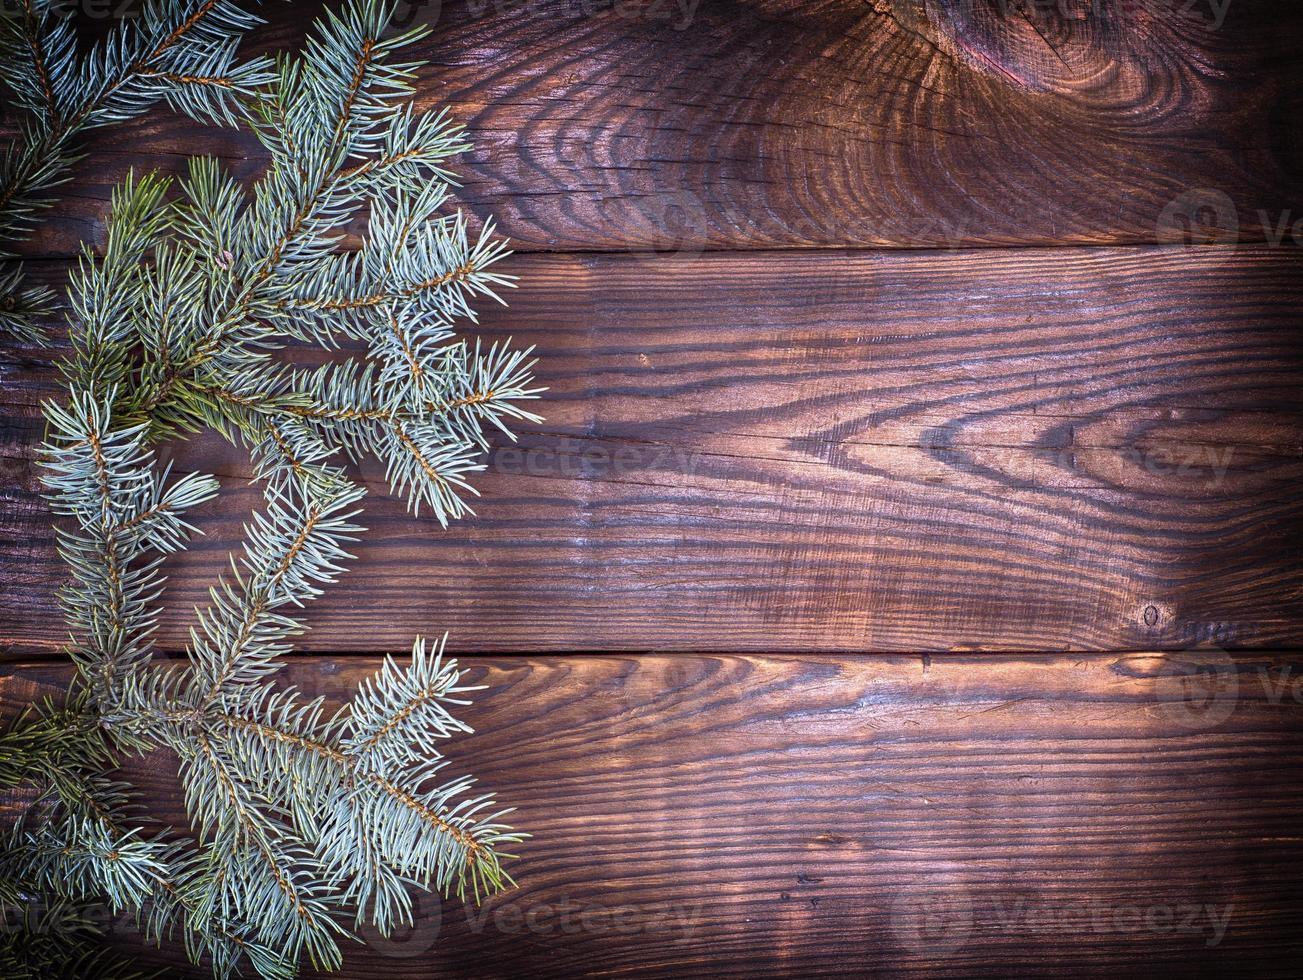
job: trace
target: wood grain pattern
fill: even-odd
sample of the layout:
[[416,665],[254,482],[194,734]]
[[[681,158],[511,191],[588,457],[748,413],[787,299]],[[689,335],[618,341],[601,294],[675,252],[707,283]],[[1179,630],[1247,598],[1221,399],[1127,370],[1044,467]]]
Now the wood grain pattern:
[[[478,217],[493,213],[520,250],[512,308],[487,313],[483,333],[539,346],[546,425],[493,454],[476,517],[447,530],[406,516],[375,475],[358,562],[307,618],[313,627],[286,675],[309,693],[340,699],[378,664],[370,655],[446,629],[488,691],[466,716],[480,733],[451,746],[452,771],[474,770],[533,834],[513,869],[522,887],[480,909],[428,900],[412,933],[348,952],[347,978],[661,976],[1294,976],[1303,946],[1303,655],[1268,651],[1303,644],[1303,328],[1302,5],[1265,0],[699,0],[438,0],[399,6],[401,20],[432,24],[418,101],[449,105],[477,142],[460,199]],[[61,689],[68,676],[53,589],[64,577],[35,481],[40,398],[56,393],[49,353],[0,346],[0,713]],[[247,178],[262,162],[250,139],[157,114],[94,137],[58,214],[26,247],[30,255],[64,257],[100,235],[107,192],[133,165],[178,173],[187,154],[214,153]],[[240,454],[208,438],[174,450],[178,466],[218,472],[224,495],[196,518],[208,535],[173,563],[159,643],[174,652],[258,498]],[[157,824],[184,821],[170,760],[157,754],[130,766]],[[270,4],[255,49],[291,45],[319,4]],[[140,954],[184,976],[175,948]],[[36,261],[32,273],[57,281],[65,263]],[[1212,247],[1103,247],[1172,241]],[[864,650],[948,652],[859,657]],[[1188,652],[999,654],[1083,650]]]
[[[1290,976],[1303,952],[1303,849],[1297,829],[1303,813],[1303,658],[1285,656],[1240,659],[1132,654],[1082,657],[810,658],[699,656],[475,659],[470,666],[491,689],[466,715],[478,733],[452,745],[451,772],[469,767],[518,811],[513,819],[534,834],[512,867],[521,887],[477,910],[452,901],[423,903],[423,921],[399,941],[346,951],[349,978],[635,976],[753,976],[1134,976],[1138,964],[1179,976]],[[374,659],[295,659],[287,678],[313,692],[339,697],[376,667]],[[25,663],[0,678],[0,698],[11,705],[58,691],[67,669]],[[169,760],[152,756],[133,770],[152,800],[151,819],[165,823],[181,818]]]
[[[1303,6],[1269,0],[1069,0],[1062,3],[956,0],[436,0],[400,5],[400,22],[434,27],[417,54],[432,61],[418,88],[422,104],[447,103],[472,132],[478,150],[464,164],[463,202],[478,215],[495,214],[520,249],[687,251],[721,248],[872,245],[894,247],[1142,242],[1303,240],[1303,151],[1297,121],[1303,108]],[[177,172],[190,152],[219,154],[244,176],[257,171],[260,157],[253,141],[160,112],[93,138],[67,205],[30,246],[34,254],[72,256],[80,239],[96,239],[108,190],[133,166]],[[294,43],[318,5],[270,3],[253,47],[274,51]]]
[[[1221,250],[1127,249],[978,250],[950,253],[757,253],[649,260],[626,256],[533,256],[512,261],[523,282],[510,309],[486,317],[485,334],[539,345],[547,425],[495,454],[475,517],[442,532],[432,521],[410,519],[377,481],[365,520],[372,529],[343,583],[310,611],[304,651],[401,651],[415,633],[451,630],[453,649],[518,652],[589,650],[1033,650],[1291,646],[1303,641],[1303,571],[1297,559],[1303,508],[1297,485],[1303,468],[1303,280],[1299,250],[1245,247]],[[0,639],[10,651],[54,652],[64,638],[52,595],[63,574],[35,488],[36,397],[49,390],[50,369],[16,350],[3,361],[6,490]],[[224,497],[197,517],[208,536],[174,564],[160,642],[180,649],[190,618],[258,500],[239,455],[210,439],[183,448],[177,463],[223,476]]]

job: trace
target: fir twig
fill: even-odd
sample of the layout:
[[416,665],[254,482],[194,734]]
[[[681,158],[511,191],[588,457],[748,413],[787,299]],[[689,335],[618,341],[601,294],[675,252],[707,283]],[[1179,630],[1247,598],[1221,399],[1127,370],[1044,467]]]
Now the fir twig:
[[[141,25],[80,66],[74,93],[67,39],[44,5],[32,5],[16,29],[24,67],[17,85],[35,117],[33,135],[63,148],[70,133],[122,117],[161,97],[199,114],[247,121],[271,155],[266,172],[249,189],[203,158],[175,186],[151,176],[131,177],[113,195],[103,250],[86,249],[68,287],[67,399],[48,404],[45,480],[72,580],[62,594],[78,675],[65,702],[28,714],[0,738],[0,786],[25,787],[33,801],[9,842],[0,876],[0,906],[39,892],[67,904],[99,900],[135,913],[154,942],[180,931],[192,960],[207,958],[220,978],[247,964],[264,977],[291,977],[303,958],[322,968],[338,967],[348,924],[371,923],[384,934],[412,918],[411,885],[477,899],[512,882],[502,865],[520,836],[468,778],[444,779],[437,741],[471,730],[454,716],[469,691],[455,663],[418,639],[405,667],[392,660],[337,711],[276,681],[302,623],[297,611],[331,585],[347,565],[363,491],[344,464],[371,456],[384,464],[393,490],[444,523],[470,511],[465,499],[494,431],[538,419],[522,405],[535,397],[530,352],[458,339],[457,325],[475,322],[473,303],[512,284],[495,266],[507,253],[490,226],[473,236],[460,215],[443,212],[452,178],[445,166],[466,144],[444,114],[414,114],[408,99],[415,66],[394,59],[421,31],[390,37],[387,5],[357,0],[318,23],[302,57],[282,57],[240,75],[230,41],[250,21],[222,0],[154,4]],[[244,550],[197,616],[183,665],[155,663],[153,642],[163,590],[162,562],[195,532],[188,515],[219,491],[211,476],[171,477],[152,455],[157,441],[211,428],[247,448],[266,500],[246,526]],[[194,838],[143,831],[132,818],[132,793],[102,776],[121,754],[161,748],[175,753]],[[296,368],[283,354],[291,343],[332,351],[345,341],[360,353],[310,369]],[[341,228],[366,216],[370,233],[357,253],[340,251]],[[209,46],[201,65],[188,62],[190,38]],[[5,188],[47,186],[18,173]]]
[[[120,22],[88,54],[78,55],[73,25],[52,0],[20,0],[17,10],[7,8],[0,18],[0,67],[20,109],[25,112],[16,141],[0,155],[0,260],[14,258],[9,244],[27,235],[54,200],[50,192],[65,181],[78,156],[79,140],[85,130],[130,119],[162,101],[197,120],[231,124],[241,117],[243,102],[271,81],[270,62],[261,57],[238,63],[235,53],[241,35],[262,21],[228,0],[149,0],[138,17]],[[0,272],[0,324],[27,342],[41,343],[46,339],[36,323],[54,309],[54,293],[47,288],[26,286],[19,266]]]

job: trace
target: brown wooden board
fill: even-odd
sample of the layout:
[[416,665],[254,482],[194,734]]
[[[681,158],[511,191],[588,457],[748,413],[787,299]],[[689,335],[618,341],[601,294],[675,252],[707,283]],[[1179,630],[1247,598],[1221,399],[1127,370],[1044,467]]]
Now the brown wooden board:
[[[511,309],[487,312],[483,335],[538,345],[546,424],[492,454],[475,517],[447,529],[409,516],[369,471],[368,534],[344,580],[308,612],[309,632],[284,679],[340,700],[389,652],[446,629],[486,690],[465,715],[479,733],[450,745],[451,772],[474,771],[533,835],[512,867],[522,886],[481,909],[427,899],[412,932],[348,951],[344,977],[779,976],[1294,976],[1303,950],[1303,657],[1271,649],[1303,645],[1303,402],[1303,141],[1303,5],[1265,0],[1094,0],[1062,4],[961,0],[438,0],[399,6],[400,20],[430,23],[418,103],[449,106],[474,139],[459,200],[478,218],[494,213],[519,250]],[[40,398],[58,393],[50,353],[0,343],[0,658],[0,714],[62,689],[68,676],[55,589],[64,576],[35,480]],[[261,167],[255,143],[160,112],[93,136],[59,207],[26,252],[63,258],[100,239],[108,191],[133,167],[178,173],[190,153],[214,153],[245,178]],[[171,451],[179,468],[217,472],[224,496],[195,517],[208,535],[173,563],[159,645],[174,653],[259,498],[240,452],[204,438]],[[153,825],[186,822],[169,758],[130,763]],[[250,51],[292,45],[319,4],[272,4]],[[176,944],[142,956],[186,976]],[[33,277],[57,282],[65,261],[32,262]],[[1178,240],[1211,247],[1113,247]],[[111,945],[138,949],[122,922]]]
[[[474,659],[472,676],[490,687],[464,715],[478,733],[450,744],[450,772],[473,771],[516,811],[515,824],[534,834],[511,867],[521,886],[481,908],[425,900],[414,931],[345,954],[349,978],[632,976],[1136,976],[1141,964],[1166,976],[1296,976],[1303,935],[1303,659],[1137,654],[1078,657],[818,658],[683,656]],[[368,658],[303,659],[285,672],[311,693],[341,698],[378,665]],[[163,824],[183,819],[170,760],[154,755],[132,769],[151,801],[148,817]],[[28,663],[0,678],[0,699],[11,705],[60,691],[67,668]],[[132,949],[125,921],[117,942]]]
[[[483,333],[538,345],[547,425],[494,454],[476,517],[444,529],[410,517],[377,480],[364,522],[371,527],[342,583],[311,609],[304,651],[405,650],[413,634],[452,631],[452,649],[511,652],[605,650],[1033,650],[1291,646],[1303,641],[1303,568],[1300,564],[1303,343],[1303,252],[1266,247],[1190,250],[1163,248],[715,254],[654,259],[625,256],[522,256],[509,263],[522,280],[509,309],[488,312]],[[56,652],[66,636],[53,599],[61,575],[46,511],[35,495],[36,399],[54,390],[46,353],[10,350],[2,360],[5,503],[0,549],[0,640],[10,652]],[[217,472],[225,493],[196,518],[208,535],[174,563],[159,642],[175,650],[259,498],[239,451],[202,439],[178,453],[178,466]]]
[[[399,21],[434,28],[415,53],[434,62],[421,76],[419,103],[448,106],[470,129],[477,151],[459,166],[467,181],[461,200],[477,215],[495,214],[520,249],[572,250],[741,248],[842,245],[941,246],[1303,239],[1303,150],[1298,123],[1303,105],[1303,5],[1275,0],[1073,0],[1069,3],[951,0],[435,0],[399,4]],[[96,240],[109,188],[133,168],[178,172],[190,153],[220,154],[243,176],[257,171],[261,159],[252,140],[159,111],[126,126],[93,134],[66,203],[30,244],[35,254],[71,256],[82,239]],[[251,49],[278,50],[296,42],[319,5],[267,3],[263,9],[272,22],[252,39]],[[99,18],[126,5],[94,4]]]

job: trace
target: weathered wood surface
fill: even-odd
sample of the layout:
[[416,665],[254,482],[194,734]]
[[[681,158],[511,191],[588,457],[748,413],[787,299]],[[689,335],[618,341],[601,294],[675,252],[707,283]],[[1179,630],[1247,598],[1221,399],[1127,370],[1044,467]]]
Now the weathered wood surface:
[[[1303,952],[1303,710],[1303,657],[1230,658],[1125,654],[1082,657],[802,658],[699,656],[475,659],[470,666],[490,689],[466,714],[477,733],[451,745],[451,772],[469,768],[518,811],[513,820],[534,834],[511,867],[521,887],[479,909],[429,901],[417,929],[394,942],[349,951],[344,975],[351,978],[631,976],[968,976],[1135,975],[1139,964],[1172,975],[1290,976]],[[288,678],[315,693],[341,696],[377,666],[372,658],[295,659]],[[0,679],[2,701],[17,704],[59,690],[67,669],[24,663]],[[150,818],[165,823],[182,818],[169,760],[154,756],[135,769],[151,800]]]
[[[1303,403],[1303,226],[1303,5],[1265,0],[1156,0],[1010,4],[1000,0],[438,1],[401,7],[404,19],[432,22],[418,101],[449,105],[476,140],[461,200],[533,253],[510,262],[523,282],[508,311],[489,311],[483,332],[539,346],[547,425],[493,455],[477,517],[445,530],[407,516],[376,481],[357,563],[307,617],[313,628],[287,673],[307,691],[342,698],[376,663],[365,654],[406,648],[414,634],[448,630],[489,690],[467,715],[480,734],[452,746],[453,769],[476,771],[534,836],[513,869],[522,887],[479,910],[429,902],[413,935],[350,952],[346,977],[799,976],[1295,975],[1303,945],[1303,657],[1271,651],[1303,645]],[[1,348],[0,369],[0,655],[44,657],[0,665],[2,710],[60,690],[67,674],[53,589],[63,576],[34,480],[39,398],[54,391],[48,353]],[[261,163],[250,140],[157,114],[92,138],[63,205],[28,253],[63,257],[97,236],[108,189],[134,165],[178,172],[189,153],[215,153],[246,177]],[[197,518],[209,535],[173,565],[161,645],[179,650],[191,615],[259,497],[237,452],[204,439],[177,451],[178,465],[218,472],[225,495]],[[155,821],[183,820],[169,759],[154,756],[135,767]],[[256,49],[291,43],[318,5],[272,3]],[[1260,651],[999,656],[991,651],[1178,650],[1200,645]],[[1187,239],[1240,248],[1096,248]],[[816,246],[958,249],[941,251],[756,251]],[[956,651],[947,656],[817,656],[868,650]],[[33,274],[56,278],[62,262],[36,262]]]
[[[400,5],[400,22],[434,27],[416,54],[432,61],[418,88],[422,105],[448,104],[473,133],[477,152],[463,164],[465,204],[478,215],[495,214],[520,249],[668,249],[847,245],[932,246],[1153,242],[1303,239],[1303,147],[1297,122],[1303,112],[1303,5],[1277,0],[1071,0],[1065,3],[953,0],[437,0]],[[95,239],[108,189],[132,167],[177,171],[191,152],[220,154],[242,175],[257,171],[258,149],[250,140],[161,112],[93,137],[67,204],[30,247],[41,255],[72,255],[81,239]],[[297,39],[319,5],[267,3],[270,21],[251,46],[276,51]]]
[[[1303,568],[1298,561],[1303,465],[1303,252],[1262,247],[1196,252],[1156,249],[974,250],[952,253],[714,255],[648,262],[627,256],[528,256],[512,262],[522,281],[509,310],[488,313],[484,332],[539,346],[547,425],[495,453],[476,516],[441,531],[433,521],[412,519],[377,480],[364,522],[372,528],[342,584],[311,609],[303,650],[403,650],[414,633],[451,630],[455,650],[890,650],[1265,647],[1303,643]],[[50,369],[12,353],[3,365],[6,493],[0,639],[11,651],[53,651],[65,640],[53,593],[63,574],[35,485],[36,399],[52,382]],[[181,450],[177,465],[219,473],[225,494],[197,516],[208,535],[174,565],[160,642],[175,650],[260,496],[238,451],[204,439]]]

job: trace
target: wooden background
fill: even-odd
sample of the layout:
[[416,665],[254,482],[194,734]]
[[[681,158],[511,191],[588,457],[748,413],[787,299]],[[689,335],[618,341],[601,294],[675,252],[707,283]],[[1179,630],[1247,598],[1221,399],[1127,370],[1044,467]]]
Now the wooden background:
[[[521,810],[520,888],[478,909],[429,901],[413,934],[349,953],[346,976],[991,975],[1295,975],[1303,941],[1303,561],[1303,401],[1303,6],[1288,0],[607,0],[464,0],[400,5],[400,19],[432,23],[418,101],[450,105],[475,138],[461,201],[477,216],[495,215],[518,249],[511,309],[486,313],[483,333],[538,345],[547,423],[494,454],[476,516],[446,530],[409,516],[375,484],[365,521],[372,530],[344,581],[312,609],[293,680],[315,692],[339,695],[414,634],[451,630],[450,644],[488,685],[454,758]],[[34,475],[40,399],[57,390],[49,351],[1,348],[0,691],[11,704],[56,691],[66,675],[54,590],[63,575]],[[96,136],[56,217],[28,246],[33,274],[58,281],[81,239],[97,240],[108,191],[134,165],[176,172],[188,153],[215,153],[249,177],[262,163],[249,139],[159,114]],[[238,454],[205,439],[176,450],[178,464],[219,473],[226,493],[200,517],[207,537],[172,568],[161,646],[180,652],[187,622],[257,499]],[[272,5],[254,48],[292,46],[316,5]],[[166,758],[137,765],[161,821],[181,814]]]

